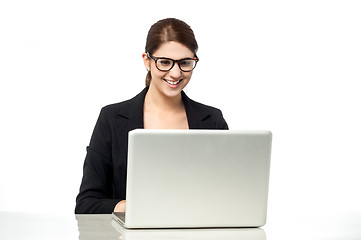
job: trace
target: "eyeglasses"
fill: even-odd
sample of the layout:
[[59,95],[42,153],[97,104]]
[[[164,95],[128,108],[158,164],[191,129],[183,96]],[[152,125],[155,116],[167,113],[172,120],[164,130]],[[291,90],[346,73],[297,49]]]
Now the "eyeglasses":
[[169,58],[161,57],[155,57],[153,56],[149,53],[147,53],[147,56],[155,61],[155,64],[158,70],[166,72],[167,71],[169,71],[174,67],[175,63],[178,63],[178,65],[181,71],[185,72],[189,72],[193,70],[196,66],[196,65],[199,60],[197,56],[194,58],[185,58],[178,60],[174,60]]

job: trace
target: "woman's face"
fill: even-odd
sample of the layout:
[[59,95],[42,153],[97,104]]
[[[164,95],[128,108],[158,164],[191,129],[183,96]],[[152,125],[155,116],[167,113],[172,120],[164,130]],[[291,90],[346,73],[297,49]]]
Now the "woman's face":
[[[168,97],[174,97],[179,95],[183,89],[189,82],[192,76],[192,72],[184,72],[179,69],[178,63],[174,64],[173,68],[166,72],[158,70],[153,59],[147,57],[147,53],[143,53],[143,58],[145,66],[150,69],[152,78],[150,85],[150,88],[155,88],[161,93]],[[177,42],[172,41],[162,44],[161,47],[152,54],[153,57],[163,57],[172,59],[177,60],[185,58],[194,58],[194,53],[190,49],[181,44]]]

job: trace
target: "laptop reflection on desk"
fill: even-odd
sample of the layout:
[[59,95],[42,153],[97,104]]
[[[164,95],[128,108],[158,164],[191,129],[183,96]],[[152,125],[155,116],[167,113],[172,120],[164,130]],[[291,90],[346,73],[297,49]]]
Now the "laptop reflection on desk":
[[218,239],[227,240],[266,240],[266,234],[264,230],[260,228],[213,228],[191,229],[190,228],[184,229],[178,229],[180,228],[172,229],[127,229],[122,226],[117,222],[113,219],[112,225],[120,234],[119,239],[124,240],[141,240],[145,239],[150,240],[171,239],[194,240],[220,240]]
[[272,134],[268,131],[203,130],[151,130],[139,129],[129,132],[126,214],[113,213],[113,218],[127,228],[207,228],[238,227],[259,227],[264,225],[266,220],[269,175]]

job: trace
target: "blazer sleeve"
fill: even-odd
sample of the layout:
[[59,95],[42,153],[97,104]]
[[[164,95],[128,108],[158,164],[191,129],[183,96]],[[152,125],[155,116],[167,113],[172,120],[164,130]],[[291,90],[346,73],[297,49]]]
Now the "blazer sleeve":
[[76,204],[75,213],[77,214],[92,213],[111,213],[116,205],[121,199],[113,199],[113,171],[111,141],[112,137],[109,125],[109,119],[107,119],[106,112],[103,107],[101,111],[93,132],[89,145],[87,148],[87,154],[84,162],[83,171],[83,176],[79,193],[76,199]]
[[218,110],[219,112],[217,119],[217,128],[223,130],[229,130],[228,125],[225,119],[224,118],[222,113],[221,110]]

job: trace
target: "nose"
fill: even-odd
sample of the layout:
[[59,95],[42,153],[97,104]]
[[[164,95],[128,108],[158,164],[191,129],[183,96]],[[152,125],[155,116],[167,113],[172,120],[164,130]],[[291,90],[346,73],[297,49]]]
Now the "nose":
[[180,78],[180,77],[182,73],[182,71],[180,69],[178,64],[176,63],[170,71],[169,69],[169,76],[173,78],[173,79],[177,79]]

